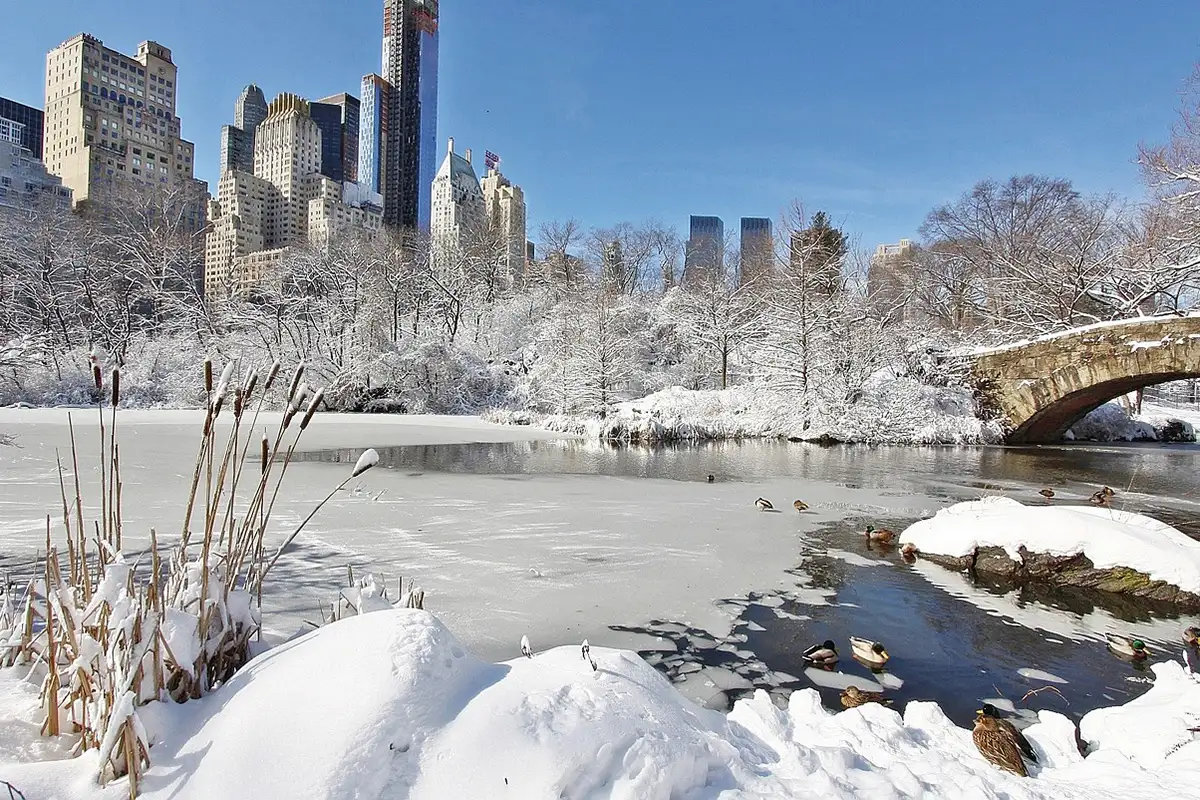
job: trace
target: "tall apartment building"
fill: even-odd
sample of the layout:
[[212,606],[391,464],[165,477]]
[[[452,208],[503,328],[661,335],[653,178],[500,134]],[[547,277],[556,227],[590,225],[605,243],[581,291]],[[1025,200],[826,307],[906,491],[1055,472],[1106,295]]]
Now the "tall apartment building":
[[358,174],[359,144],[360,100],[344,92],[310,103],[310,113],[322,132],[322,164],[321,173],[335,182],[356,182]]
[[[870,260],[867,277],[868,296],[879,306],[895,309],[904,302],[913,283],[912,267],[909,261],[914,249],[910,239],[901,239],[897,244],[879,244]],[[906,307],[901,316],[906,319],[912,318]]]
[[49,171],[62,177],[63,184],[72,190],[75,203],[85,202],[102,208],[106,202],[125,202],[113,190],[138,191],[153,187],[180,188],[187,201],[181,212],[185,223],[195,231],[203,228],[207,184],[194,178],[194,145],[181,137],[181,121],[176,114],[177,69],[168,49],[152,41],[142,41],[133,57],[104,46],[100,39],[80,33],[49,52],[46,60],[44,158]]
[[221,132],[220,173],[230,170],[253,171],[254,159],[254,142],[256,127],[267,117],[267,104],[263,92],[257,85],[251,84],[244,88],[235,104],[234,125],[223,126]]
[[521,187],[513,185],[503,174],[493,168],[488,170],[481,184],[487,224],[505,243],[504,264],[507,282],[510,286],[525,276],[526,262],[526,213],[524,197]]
[[379,74],[370,74],[363,77],[361,85],[360,103],[357,183],[373,192],[383,194],[383,161],[386,139],[387,96],[388,84]]
[[20,145],[31,152],[34,158],[43,160],[43,140],[44,112],[40,109],[0,97],[0,117],[22,126]]
[[742,217],[740,225],[740,252],[739,281],[743,284],[756,280],[761,280],[772,273],[774,266],[774,243],[772,229],[772,221],[768,218]]
[[464,244],[472,233],[482,230],[487,222],[486,208],[481,186],[471,163],[471,149],[467,149],[462,157],[454,152],[454,139],[450,137],[447,154],[432,183],[432,213],[430,233],[434,265],[445,263],[447,257]]
[[71,193],[69,188],[63,187],[59,178],[48,173],[44,165],[23,143],[29,139],[26,127],[23,123],[0,116],[0,212],[14,212],[31,214],[47,207],[70,207]]
[[722,269],[724,256],[724,225],[722,220],[715,216],[701,216],[691,215],[689,223],[689,237],[686,247],[683,281],[688,282],[695,279],[704,272]]
[[355,227],[371,232],[379,229],[382,217],[382,199],[350,183],[344,186],[321,175],[322,133],[310,114],[311,105],[298,95],[283,93],[270,102],[266,118],[255,128],[254,171],[228,170],[221,175],[216,200],[209,205],[210,228],[205,247],[205,296],[217,300],[273,282],[273,273],[291,247],[307,244],[322,246],[344,229]]
[[[431,186],[435,176],[437,140],[436,132],[437,106],[439,0],[384,0],[382,76],[371,85],[381,91],[381,109],[364,112],[364,119],[379,127],[376,135],[363,134],[360,140],[360,154],[367,145],[373,150],[362,158],[379,165],[377,190],[384,195],[384,223],[391,227],[429,231],[431,220]],[[367,82],[364,78],[362,105],[368,107]],[[360,182],[373,177],[360,172]]]

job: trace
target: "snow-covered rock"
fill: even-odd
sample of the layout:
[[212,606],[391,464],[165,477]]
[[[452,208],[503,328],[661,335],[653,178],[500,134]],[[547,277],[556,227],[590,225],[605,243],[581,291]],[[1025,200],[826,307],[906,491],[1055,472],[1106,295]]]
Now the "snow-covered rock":
[[[1084,718],[1083,731],[1094,749],[1085,760],[1074,754],[1074,727],[1061,715],[1046,713],[1026,733],[1045,759],[1026,780],[999,771],[979,757],[968,731],[953,724],[933,702],[910,702],[902,714],[874,704],[833,714],[812,689],[798,691],[782,709],[763,691],[737,703],[729,715],[699,708],[682,697],[661,675],[631,652],[592,647],[595,671],[574,645],[495,665],[474,658],[432,615],[416,610],[385,610],[341,620],[260,656],[211,696],[182,706],[155,704],[143,709],[155,744],[142,795],[147,798],[408,798],[495,797],[548,798],[963,798],[1125,798],[1132,790],[1146,797],[1189,796],[1200,778],[1200,746],[1188,738],[1200,700],[1200,682],[1176,665],[1158,665],[1156,683],[1145,696],[1120,709],[1101,709]],[[37,762],[46,755],[0,750],[0,776],[31,797],[123,797],[122,780],[102,789],[83,777],[94,758]],[[36,689],[10,692],[15,675],[0,679],[0,718],[36,707]],[[1130,749],[1128,730],[1154,730]]]
[[983,547],[1001,547],[1013,561],[1021,561],[1020,549],[1057,556],[1084,554],[1098,570],[1127,567],[1191,593],[1200,593],[1200,543],[1165,523],[1138,514],[1107,508],[1072,505],[1027,506],[1015,500],[999,496],[959,503],[938,511],[934,517],[915,522],[900,535],[900,542],[914,544],[920,553],[956,557],[966,556]]

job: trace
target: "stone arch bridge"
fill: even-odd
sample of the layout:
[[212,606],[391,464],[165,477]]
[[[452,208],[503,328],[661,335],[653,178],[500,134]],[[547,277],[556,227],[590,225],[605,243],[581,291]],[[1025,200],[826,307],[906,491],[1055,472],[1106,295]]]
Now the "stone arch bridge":
[[1200,378],[1200,313],[1186,316],[1161,316],[1092,325],[1029,341],[973,353],[966,357],[983,408],[1002,417],[1007,422],[1009,444],[1047,443],[1060,440],[1073,423],[1111,399],[1143,387],[1181,379]]

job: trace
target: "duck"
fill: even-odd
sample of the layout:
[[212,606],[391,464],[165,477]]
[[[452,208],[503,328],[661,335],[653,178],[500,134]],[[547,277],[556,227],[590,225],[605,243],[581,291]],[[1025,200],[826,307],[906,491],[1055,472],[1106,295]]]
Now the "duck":
[[885,699],[881,693],[875,692],[868,692],[858,689],[858,687],[851,685],[844,690],[840,695],[840,699],[843,706],[848,709],[858,707],[870,703],[878,703],[884,705],[891,705],[893,701],[890,699]]
[[1012,732],[1002,727],[997,718],[980,713],[976,718],[971,738],[979,752],[987,761],[1000,768],[1022,777],[1028,777],[1028,773],[1021,756],[1021,751]]
[[1115,496],[1115,492],[1111,488],[1104,486],[1090,496],[1090,502],[1098,506],[1107,506],[1110,502],[1111,498]]
[[707,474],[707,482],[710,483],[714,483],[715,481],[715,475],[711,474]]
[[769,501],[761,497],[758,497],[755,502],[755,506],[761,511],[768,511],[774,509],[773,504]]
[[1054,497],[1055,493],[1053,489],[1049,488],[1042,488],[1038,493],[1042,496],[1048,499]]
[[1184,630],[1183,637],[1184,643],[1189,646],[1194,647],[1200,646],[1200,628],[1193,626]]
[[795,500],[793,506],[798,512],[802,512],[809,509],[809,505],[801,500]]
[[588,639],[583,639],[581,647],[581,651],[582,659],[589,663],[594,672],[599,670],[595,661],[590,654],[590,644]]
[[839,657],[837,652],[835,643],[831,640],[827,640],[821,644],[811,646],[802,653],[804,660],[817,665],[828,665],[836,663]]
[[527,635],[523,635],[520,642],[520,646],[521,654],[527,658],[533,658],[533,653],[529,639]]
[[909,562],[914,561],[918,553],[918,548],[911,542],[907,542],[901,545],[900,552],[901,555],[904,560]]
[[1146,658],[1150,654],[1144,643],[1139,639],[1133,639],[1113,633],[1106,633],[1105,635],[1109,648],[1119,655],[1139,660]]
[[984,703],[976,715],[984,715],[992,717],[998,721],[1000,728],[1009,732],[1012,736],[1024,758],[1034,763],[1039,762],[1036,754],[1028,740],[1020,730],[1010,721],[1001,717],[999,710],[990,703]]
[[881,666],[889,660],[890,656],[881,643],[852,636],[850,640],[853,657],[872,666]]
[[890,529],[884,528],[876,529],[873,525],[868,525],[865,530],[866,537],[869,541],[873,541],[885,544],[891,544],[896,538],[896,533]]

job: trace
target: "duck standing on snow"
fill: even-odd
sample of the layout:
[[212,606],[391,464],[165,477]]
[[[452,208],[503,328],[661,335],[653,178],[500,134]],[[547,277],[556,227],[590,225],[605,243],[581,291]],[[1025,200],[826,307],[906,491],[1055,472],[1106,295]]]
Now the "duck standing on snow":
[[850,637],[853,657],[873,667],[881,667],[891,658],[881,643],[856,637]]
[[1000,726],[1000,720],[980,713],[976,719],[972,734],[972,738],[980,754],[988,761],[998,767],[1022,777],[1029,777],[1021,755],[1021,751],[1012,733]]
[[533,658],[533,652],[527,635],[523,635],[520,643],[520,647],[522,655],[528,658]]
[[837,662],[839,657],[836,648],[835,643],[831,640],[827,640],[819,645],[814,645],[806,649],[802,654],[805,661],[809,662],[816,665],[831,665]]
[[885,705],[890,705],[893,701],[883,697],[882,693],[862,691],[855,686],[851,685],[844,690],[840,695],[840,699],[843,706],[848,709],[858,707],[870,703],[877,703]]
[[594,672],[598,670],[598,666],[594,660],[590,655],[590,645],[588,640],[584,638],[581,648],[582,658],[587,661],[588,661]]
[[715,475],[711,474],[707,474],[707,482],[710,483],[714,483],[715,481]]
[[771,502],[761,497],[758,497],[755,502],[755,506],[761,511],[766,511],[773,510],[774,508]]
[[868,540],[884,544],[890,544],[894,542],[896,538],[895,532],[886,528],[876,529],[873,525],[868,525],[865,530],[865,535]]
[[977,715],[988,716],[996,719],[1000,728],[1008,732],[1012,737],[1024,758],[1034,763],[1038,761],[1036,754],[1028,740],[1024,735],[1011,721],[1002,718],[997,708],[989,703],[984,703],[981,709],[977,711]]
[[797,512],[802,512],[809,509],[809,505],[801,500],[795,500],[793,505]]
[[1049,488],[1042,488],[1038,493],[1042,496],[1048,499],[1054,497],[1055,493],[1053,489]]
[[1119,655],[1137,660],[1144,659],[1150,654],[1144,643],[1139,639],[1133,639],[1113,633],[1105,634],[1107,643],[1110,649]]

